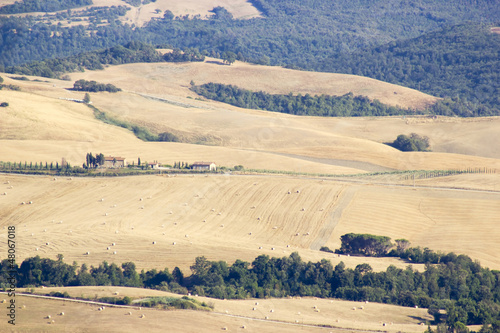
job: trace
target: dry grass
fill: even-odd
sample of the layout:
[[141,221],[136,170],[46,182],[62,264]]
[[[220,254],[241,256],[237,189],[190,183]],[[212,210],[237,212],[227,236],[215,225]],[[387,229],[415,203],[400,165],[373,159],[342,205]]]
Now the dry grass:
[[438,99],[415,90],[360,76],[341,74],[299,71],[276,67],[254,65],[237,61],[231,66],[224,65],[217,59],[208,58],[204,63],[189,63],[175,64],[169,63],[147,64],[132,64],[110,67],[104,71],[95,71],[71,75],[74,80],[91,77],[99,81],[104,81],[115,83],[124,89],[132,91],[139,89],[142,93],[175,95],[181,97],[197,95],[186,89],[192,79],[197,84],[212,82],[237,85],[242,88],[257,91],[264,91],[276,94],[298,93],[316,95],[326,94],[331,95],[343,95],[351,92],[357,95],[363,95],[390,105],[399,105],[403,107],[420,108]]
[[[364,262],[366,258],[338,256],[310,249],[338,206],[337,202],[347,187],[337,183],[284,178],[239,176],[180,176],[174,177],[144,176],[97,179],[79,178],[54,180],[50,177],[1,176],[1,184],[9,180],[10,184],[4,186],[8,194],[0,197],[1,226],[14,225],[18,226],[19,248],[19,260],[36,255],[53,258],[61,252],[67,261],[97,265],[104,260],[118,263],[134,261],[140,269],[179,267],[188,274],[195,257],[203,255],[212,260],[225,260],[231,263],[238,259],[249,261],[262,254],[280,257],[298,251],[304,260],[318,261],[323,258],[331,259],[333,266],[343,260],[350,268]],[[408,264],[391,258],[370,259],[370,263],[376,271],[384,270],[390,263],[402,268]],[[32,205],[20,205],[24,202],[34,201]],[[108,250],[112,243],[117,244]],[[3,234],[2,243],[6,241]]]
[[[297,332],[298,326],[266,321],[238,318],[199,311],[184,310],[180,311],[160,311],[153,309],[130,310],[132,314],[128,315],[129,309],[106,307],[104,311],[98,311],[98,306],[54,300],[46,300],[19,296],[16,304],[25,305],[25,309],[18,309],[17,314],[15,332],[76,332],[133,332],[139,328],[147,332],[165,332],[167,326],[169,332],[184,332],[189,333],[202,332],[221,332],[223,327],[227,327],[227,331],[246,331],[241,326],[246,326],[250,332]],[[328,332],[333,330],[325,328],[307,327],[307,331],[314,332]],[[1,325],[7,330],[6,321],[2,321]],[[51,319],[46,319],[47,315],[51,315]],[[61,312],[66,314],[60,317]],[[141,318],[142,313],[145,317]],[[53,319],[54,323],[50,324]]]
[[[237,19],[247,19],[261,16],[259,11],[248,2],[244,0],[186,0],[182,1],[170,0],[158,0],[157,1],[139,7],[127,6],[131,9],[124,18],[124,22],[141,26],[148,22],[153,18],[161,18],[166,10],[170,10],[175,16],[188,16],[193,17],[198,15],[205,18],[214,14],[210,12],[214,7],[220,6],[225,8]],[[156,13],[156,9],[160,9],[160,13]],[[101,2],[107,2],[107,0],[101,0]],[[98,1],[94,1],[96,6]]]
[[[210,322],[214,321],[221,326],[215,329],[219,330],[226,324],[230,325],[239,322],[240,328],[244,325],[250,330],[257,330],[260,325],[265,325],[260,328],[267,332],[271,329],[281,329],[288,326],[273,321],[304,325],[327,325],[343,329],[364,330],[379,330],[383,329],[390,332],[402,331],[407,332],[421,332],[427,328],[418,324],[432,319],[427,313],[426,309],[418,309],[371,303],[355,302],[307,297],[302,298],[239,300],[220,300],[203,297],[191,296],[201,302],[214,304],[214,311],[210,313],[187,311],[156,311],[154,315],[163,316],[171,316],[173,312],[181,316],[185,313],[196,320],[191,326],[187,326],[187,332],[199,326],[198,317],[204,318]],[[74,297],[96,297],[114,296],[117,291],[120,297],[126,296],[137,298],[155,296],[169,296],[180,297],[178,295],[160,291],[120,287],[68,287],[64,288],[54,288],[36,289],[35,293],[46,294],[52,291],[67,292]],[[70,316],[76,316],[75,310],[70,312],[71,307],[94,308],[90,306],[78,305],[66,302],[64,307],[69,311],[63,310]],[[151,310],[135,310],[130,310],[134,317],[145,311],[148,323],[151,319]],[[54,306],[61,305],[60,301],[37,300],[38,303],[45,303]],[[127,314],[128,310],[107,308],[104,312],[111,310],[117,313]],[[88,315],[92,315],[97,319],[102,313],[91,313],[86,310]],[[296,330],[302,328],[297,325],[290,327]],[[23,302],[29,302],[28,297],[22,297]],[[316,329],[309,326],[307,332]],[[390,325],[384,327],[384,322]],[[237,329],[233,326],[231,330]]]
[[[186,0],[182,1],[172,0],[161,0],[137,7],[132,6],[121,0],[93,0],[92,6],[86,6],[81,9],[78,8],[71,10],[76,13],[81,10],[93,7],[100,7],[123,6],[130,8],[126,15],[120,18],[121,22],[140,27],[154,18],[162,18],[166,10],[170,10],[175,16],[187,16],[192,17],[199,16],[204,19],[214,14],[210,12],[214,7],[220,6],[223,7],[231,13],[235,19],[248,19],[260,16],[260,12],[248,2],[244,0]],[[88,22],[84,21],[67,24],[67,19],[60,22],[65,26],[84,25],[88,25]],[[38,16],[45,15],[45,13],[25,13],[21,14],[15,14],[15,16],[25,17],[26,16]],[[15,0],[3,0],[1,5],[7,5],[15,2]],[[55,21],[56,24],[60,21]]]

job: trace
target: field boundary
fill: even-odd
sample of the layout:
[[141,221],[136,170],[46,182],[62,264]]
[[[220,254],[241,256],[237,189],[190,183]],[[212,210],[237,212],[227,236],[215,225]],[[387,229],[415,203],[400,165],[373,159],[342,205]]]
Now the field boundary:
[[[63,301],[67,301],[79,303],[84,303],[93,305],[97,305],[111,307],[125,308],[132,309],[140,310],[141,308],[142,307],[135,306],[131,306],[114,304],[94,301],[87,300],[83,300],[72,298],[66,298],[50,296],[40,295],[25,293],[16,292],[16,296],[21,296],[37,298],[56,300]],[[0,294],[8,294],[8,292],[6,292],[0,291]]]

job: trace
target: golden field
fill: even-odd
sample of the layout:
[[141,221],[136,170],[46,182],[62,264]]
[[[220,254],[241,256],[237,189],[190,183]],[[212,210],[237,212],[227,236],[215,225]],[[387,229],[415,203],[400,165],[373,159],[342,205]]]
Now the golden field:
[[[97,265],[103,261],[119,263],[133,261],[141,269],[180,267],[186,276],[195,258],[204,254],[209,260],[224,260],[230,264],[238,258],[250,262],[259,255],[284,256],[297,251],[304,261],[330,260],[334,266],[342,260],[350,268],[367,261],[377,272],[391,265],[403,268],[409,263],[390,258],[340,257],[319,251],[319,247],[339,248],[341,235],[350,232],[369,233],[407,239],[415,246],[466,254],[493,269],[500,269],[498,224],[500,213],[499,118],[462,119],[441,117],[333,118],[301,117],[256,110],[248,110],[201,99],[188,89],[191,79],[197,84],[213,81],[273,93],[300,93],[341,95],[351,91],[394,105],[421,107],[437,99],[413,90],[355,76],[294,71],[275,67],[261,67],[238,62],[231,66],[223,66],[208,58],[204,63],[182,64],[137,64],[109,67],[104,70],[70,74],[72,81],[40,78],[42,82],[14,80],[2,73],[5,83],[19,85],[22,91],[1,90],[0,100],[10,104],[0,111],[0,160],[20,163],[60,162],[64,156],[72,165],[82,165],[88,152],[124,157],[130,162],[157,160],[162,163],[212,161],[221,166],[243,165],[247,168],[290,171],[296,175],[248,174],[166,175],[105,178],[0,175],[0,248],[6,249],[6,226],[15,225],[19,260],[37,255],[54,259],[60,252],[68,263]],[[20,332],[53,331],[114,331],[118,322],[126,328],[145,327],[150,331],[161,331],[167,321],[174,331],[193,332],[204,326],[207,331],[239,331],[244,324],[247,331],[335,331],[336,326],[351,330],[379,330],[419,332],[426,329],[418,324],[426,319],[426,310],[368,304],[363,311],[353,311],[354,302],[306,298],[262,300],[258,312],[251,310],[255,300],[231,301],[210,300],[215,304],[214,312],[169,311],[145,310],[146,320],[114,308],[98,314],[95,306],[21,297],[29,315],[19,314]],[[168,131],[179,136],[183,142],[142,142],[127,130],[97,121],[87,106],[60,98],[83,98],[83,93],[69,90],[75,81],[82,78],[116,85],[124,90],[118,93],[90,93],[93,105],[112,116],[146,127],[156,133]],[[389,171],[461,169],[487,168],[497,173],[467,174],[416,180],[401,174],[386,174],[345,177],[316,177],[298,174],[307,173],[346,175]],[[403,153],[383,144],[411,132],[429,136],[433,153]],[[120,289],[120,295],[138,296],[142,292],[157,292],[104,287],[87,293],[110,293]],[[64,307],[69,316],[57,317],[53,326],[42,319],[51,311],[55,314]],[[334,328],[295,326],[295,319],[306,325],[330,325]],[[393,322],[393,326],[382,328],[381,321]],[[323,311],[318,313],[311,310],[315,304]],[[85,291],[75,288],[76,296]]]

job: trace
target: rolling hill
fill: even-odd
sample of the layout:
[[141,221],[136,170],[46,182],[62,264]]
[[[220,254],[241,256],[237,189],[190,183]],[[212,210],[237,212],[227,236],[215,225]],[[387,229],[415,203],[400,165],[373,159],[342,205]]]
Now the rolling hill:
[[[12,74],[2,74],[5,84],[20,86],[20,91],[0,90],[0,101],[10,105],[0,109],[0,160],[20,163],[61,162],[62,158],[79,167],[88,152],[124,157],[129,161],[156,161],[171,165],[175,162],[215,161],[219,166],[243,165],[247,171],[215,174],[168,174],[121,177],[65,177],[0,174],[0,239],[0,247],[6,248],[8,226],[16,225],[17,261],[37,255],[54,259],[61,253],[67,263],[98,265],[104,261],[120,264],[131,260],[141,270],[179,267],[187,276],[196,256],[233,263],[237,258],[250,262],[260,255],[283,257],[297,251],[305,261],[330,260],[334,266],[342,261],[350,268],[366,262],[376,271],[383,271],[390,265],[422,271],[425,266],[393,258],[366,258],[321,252],[319,247],[340,248],[340,236],[352,231],[408,239],[413,246],[427,247],[436,251],[463,253],[494,270],[500,269],[498,224],[500,191],[499,117],[471,118],[414,116],[373,118],[329,118],[305,117],[239,108],[201,98],[189,89],[192,83],[217,82],[270,93],[289,93],[342,95],[351,92],[390,104],[419,109],[439,99],[410,88],[353,75],[311,72],[239,62],[224,66],[219,59],[207,57],[203,63],[141,63],[107,67],[103,70],[69,73],[69,81],[30,76],[25,80],[16,80]],[[259,300],[258,310],[252,310],[257,300],[202,300],[215,303],[214,312],[140,310],[147,316],[141,319],[138,312],[129,317],[124,309],[110,308],[98,313],[95,306],[20,296],[19,304],[20,331],[33,332],[43,329],[58,331],[115,330],[117,323],[130,330],[143,327],[149,331],[164,331],[166,322],[173,331],[219,331],[223,329],[260,331],[357,331],[376,330],[423,332],[426,327],[418,324],[431,320],[425,309],[308,298]],[[90,93],[92,106],[112,117],[141,126],[156,134],[167,132],[179,137],[181,142],[147,142],[139,140],[131,131],[96,120],[92,108],[69,99],[82,99],[85,93],[69,90],[79,78],[113,84],[123,90],[117,93]],[[432,152],[404,153],[386,145],[399,135],[412,133],[429,136]],[[84,294],[146,296],[163,292],[103,286],[90,288],[52,288],[77,296]],[[139,24],[156,15],[151,8],[173,8],[168,1],[159,1],[130,10],[123,19]],[[194,15],[206,12],[208,7],[226,2],[209,1],[192,3],[188,10],[179,7],[179,13]],[[473,173],[425,178],[432,170],[488,169],[488,173]],[[250,3],[234,3],[233,15],[245,18]],[[51,313],[57,321],[52,326],[44,317]],[[64,309],[68,316],[55,316]]]

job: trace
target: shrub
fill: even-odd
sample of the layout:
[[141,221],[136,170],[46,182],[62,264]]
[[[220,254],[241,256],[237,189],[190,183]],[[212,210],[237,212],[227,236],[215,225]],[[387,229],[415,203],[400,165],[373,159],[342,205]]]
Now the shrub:
[[334,251],[330,249],[330,248],[326,246],[322,246],[320,249],[320,251],[331,253],[334,253]]
[[413,132],[410,136],[404,135],[403,134],[399,135],[395,141],[390,145],[395,148],[402,151],[429,151],[429,138],[425,136],[421,136]]

